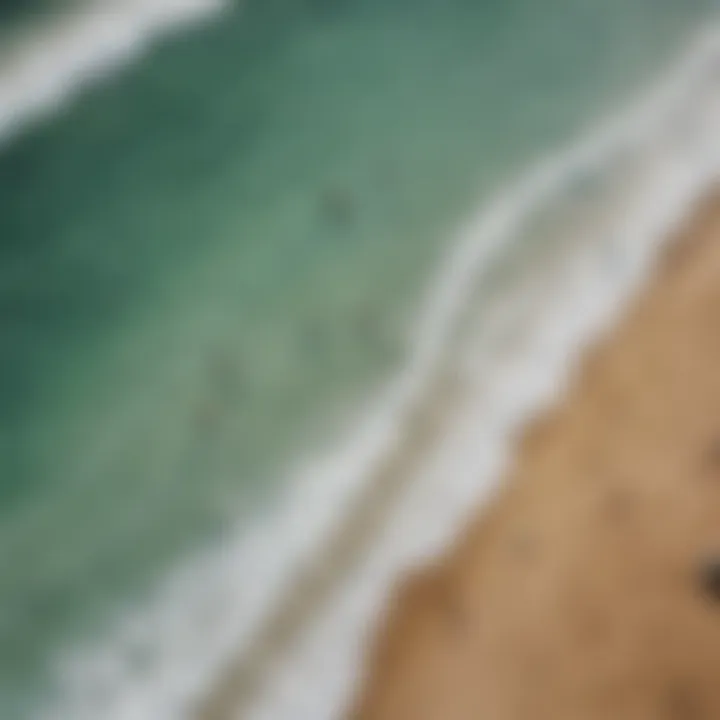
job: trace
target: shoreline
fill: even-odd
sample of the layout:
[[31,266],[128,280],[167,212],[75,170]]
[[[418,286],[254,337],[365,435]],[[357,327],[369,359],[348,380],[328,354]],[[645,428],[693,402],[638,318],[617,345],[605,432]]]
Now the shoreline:
[[563,399],[527,426],[519,441],[517,455],[497,497],[476,515],[446,556],[400,583],[379,627],[367,661],[368,675],[350,717],[354,720],[464,718],[581,718],[713,717],[720,714],[720,693],[712,674],[720,658],[720,605],[707,578],[720,551],[718,478],[720,474],[720,383],[715,378],[720,356],[720,336],[712,319],[720,317],[720,202],[716,196],[702,204],[670,244],[644,289],[631,303],[614,329],[586,354]]
[[[462,234],[463,240],[467,234],[468,245],[467,252],[459,252],[455,259],[458,268],[464,268],[463,262],[470,258],[473,263],[482,262],[482,258],[477,257],[478,248],[482,247],[481,241],[494,242],[500,247],[499,237],[516,232],[518,221],[522,227],[524,220],[531,218],[538,205],[542,207],[548,198],[552,199],[560,192],[566,190],[568,185],[572,186],[572,181],[579,175],[586,178],[596,173],[603,175],[604,164],[612,163],[614,155],[622,154],[628,144],[632,145],[637,142],[637,146],[633,152],[647,155],[651,161],[655,161],[654,143],[649,140],[646,144],[644,139],[646,135],[658,136],[662,139],[667,134],[672,136],[672,128],[668,129],[664,125],[672,125],[674,116],[683,115],[677,107],[675,102],[668,100],[668,96],[677,100],[682,100],[685,94],[691,94],[689,88],[686,93],[685,84],[677,81],[678,87],[669,82],[667,83],[674,86],[670,89],[666,88],[664,93],[658,93],[661,99],[656,98],[641,107],[645,110],[640,109],[630,113],[627,117],[623,114],[620,121],[610,124],[608,128],[604,126],[598,136],[593,135],[588,139],[583,137],[583,142],[577,145],[573,144],[566,153],[554,154],[547,158],[547,162],[541,163],[535,174],[530,173],[531,177],[521,184],[518,188],[514,188],[511,197],[503,197],[499,203],[491,203],[491,207],[486,207],[482,209],[476,221],[471,222]],[[178,672],[177,675],[182,681],[199,667],[202,671],[202,675],[198,674],[197,678],[193,677],[193,683],[197,679],[197,687],[190,688],[196,695],[213,696],[214,690],[217,686],[213,681],[220,678],[219,686],[230,687],[229,693],[224,698],[229,701],[221,700],[217,704],[225,707],[218,712],[228,714],[237,709],[228,707],[228,705],[235,705],[235,700],[238,695],[244,695],[243,681],[237,683],[237,676],[234,671],[237,666],[233,659],[238,658],[238,663],[250,668],[251,681],[250,685],[260,685],[260,695],[277,695],[275,686],[267,690],[266,685],[274,685],[275,677],[259,677],[266,672],[260,672],[257,668],[257,662],[275,673],[277,665],[292,664],[296,658],[297,645],[301,646],[306,640],[305,635],[314,633],[312,628],[306,632],[306,627],[297,627],[298,623],[293,619],[291,623],[291,634],[296,635],[291,642],[283,642],[282,653],[271,653],[271,655],[280,655],[284,657],[271,657],[269,663],[263,652],[249,654],[253,656],[246,660],[244,656],[246,648],[250,646],[254,649],[259,646],[252,642],[257,636],[241,620],[247,620],[247,614],[241,618],[243,606],[242,602],[246,600],[242,592],[244,584],[241,577],[245,568],[241,561],[247,560],[251,552],[239,553],[240,563],[235,553],[236,548],[234,544],[227,553],[227,563],[222,566],[233,569],[233,587],[227,593],[227,598],[223,595],[223,600],[233,598],[233,609],[227,608],[227,622],[223,622],[222,634],[224,642],[219,642],[220,651],[216,652],[211,643],[206,644],[211,649],[206,652],[210,660],[203,656],[201,652],[190,652],[186,649],[192,646],[193,639],[192,632],[198,632],[198,628],[194,626],[192,622],[183,622],[178,618],[177,627],[169,629],[168,636],[172,637],[173,642],[177,641],[180,651],[186,653],[188,657],[170,658],[173,662],[177,661],[179,669],[184,671],[188,669],[192,672]],[[655,163],[655,168],[660,167],[656,174],[650,173],[652,182],[648,181],[653,192],[657,191],[659,199],[655,198],[654,202],[661,207],[659,213],[655,207],[646,207],[647,203],[643,196],[639,200],[640,207],[637,212],[635,219],[629,223],[635,223],[636,234],[643,237],[642,241],[638,242],[639,249],[635,248],[640,254],[647,253],[652,255],[654,251],[649,247],[655,247],[658,243],[662,243],[665,235],[664,229],[673,224],[674,218],[678,212],[682,215],[687,205],[687,199],[696,197],[697,186],[702,186],[705,170],[701,167],[696,167],[699,163],[692,157],[687,158],[687,170],[690,177],[677,181],[673,175],[672,181],[662,183],[662,179],[668,172],[672,173],[677,161],[673,154],[675,148],[671,143],[669,148],[663,150],[669,157],[668,161],[663,155],[660,161]],[[477,502],[477,496],[485,494],[484,480],[463,486],[461,481],[456,489],[458,496],[452,500],[459,507],[453,508],[440,508],[440,518],[438,522],[445,529],[436,529],[433,524],[435,519],[428,522],[432,526],[429,530],[423,529],[421,532],[417,526],[417,518],[413,518],[407,522],[401,524],[402,528],[399,532],[395,527],[395,522],[389,524],[393,526],[388,535],[392,535],[394,530],[397,535],[402,537],[395,537],[399,545],[408,545],[402,549],[392,548],[393,557],[387,561],[388,566],[396,563],[395,571],[384,567],[377,574],[375,570],[374,561],[363,559],[363,563],[372,566],[370,572],[365,566],[362,573],[358,573],[358,578],[352,578],[360,583],[365,582],[378,585],[369,590],[365,588],[361,590],[365,595],[384,594],[388,585],[380,580],[378,576],[389,572],[388,583],[390,577],[394,577],[397,570],[397,565],[406,566],[407,558],[415,559],[418,555],[422,555],[431,546],[438,542],[436,535],[443,535],[450,527],[454,530],[462,525],[454,521],[447,523],[446,516],[453,517],[453,513],[457,513],[463,504],[467,507]],[[430,356],[429,366],[434,366],[432,360],[437,352],[436,348],[444,346],[443,340],[446,334],[445,329],[445,315],[448,311],[444,303],[449,299],[451,312],[456,299],[453,295],[454,284],[448,280],[449,293],[439,293],[440,298],[436,304],[431,303],[433,311],[430,315],[433,322],[429,323],[431,327],[427,332],[430,341],[419,339],[419,348],[418,353]],[[333,663],[333,670],[335,674],[342,675],[345,669],[343,665],[348,659],[345,655],[352,655],[354,650],[353,644],[354,640],[352,628],[348,629],[343,625],[337,637],[333,636],[330,641],[326,633],[324,640],[321,633],[319,642],[327,641],[329,646],[318,651],[325,661],[330,657],[339,656],[340,663]],[[320,677],[322,673],[319,669],[315,674],[315,680],[322,680],[322,683],[309,683],[305,694],[321,693],[326,697],[331,697],[335,694],[342,696],[339,703],[335,703],[331,700],[321,700],[326,704],[334,704],[333,717],[337,714],[339,705],[345,703],[346,693],[342,686],[346,683],[347,678],[343,677],[338,680],[333,676],[328,682],[326,677]],[[265,623],[265,616],[261,617],[261,621],[258,626],[262,635],[267,626],[271,640],[275,631],[272,626],[278,627],[278,623],[274,622],[279,616],[281,632],[284,618],[282,607],[279,613],[274,613],[275,607],[275,601],[268,606],[270,623]],[[578,323],[578,318],[572,318],[571,323],[576,323],[568,331],[568,337],[558,340],[551,336],[550,342],[557,342],[562,346],[571,342],[569,335],[578,335],[582,338],[587,336],[588,332],[592,335],[592,330],[585,331],[583,322]],[[504,418],[503,413],[518,414],[518,410],[514,407],[508,408],[500,407],[501,418],[498,422],[499,427],[492,430],[497,433],[497,437],[493,436],[492,441],[497,440],[501,446],[504,441],[504,436],[508,429],[503,423],[512,424]],[[296,523],[279,523],[275,526],[283,532],[272,538],[275,542],[275,548],[279,539],[289,543],[293,541],[289,536],[289,529],[295,530],[300,521]],[[218,656],[222,656],[219,665],[226,669],[227,667],[223,661],[229,655],[230,657],[228,676],[236,678],[228,680],[227,686],[223,682],[223,678],[227,676],[223,670],[217,673],[211,672]],[[698,65],[704,67],[707,60],[707,53],[697,58],[695,63],[690,63],[690,69],[678,74],[684,79],[685,73],[694,77]],[[292,708],[287,707],[285,714],[275,715],[269,710],[265,711],[261,708],[257,710],[257,717],[293,717],[298,716],[292,712]],[[262,571],[275,579],[274,572],[278,578],[283,574],[283,581],[288,579],[278,560],[276,568],[270,568],[269,573],[267,568],[263,567]],[[355,629],[362,626],[364,622],[363,615],[368,608],[357,610],[357,616],[353,616],[350,621]],[[295,671],[301,676],[306,673],[312,674],[310,663],[301,661],[295,664]],[[187,703],[185,697],[171,698],[167,702],[176,708],[181,706],[185,708],[188,704],[194,707],[191,702]],[[387,537],[381,537],[379,541],[374,543],[370,551],[379,557],[387,554],[384,550],[378,555],[378,546],[382,545],[383,541],[387,541]],[[306,509],[312,505],[311,503],[298,503],[296,509],[301,511],[304,516],[303,522],[307,525],[308,515]],[[632,232],[624,226],[622,221],[618,220],[620,230],[616,227],[611,230],[615,233],[625,234],[629,237],[633,236]],[[628,264],[633,266],[630,270],[630,274],[643,272],[642,268],[636,270],[633,263],[637,261],[641,266],[645,261],[644,256],[640,259],[628,259]],[[259,565],[265,564],[271,565],[270,561],[275,560],[274,556],[266,563],[262,560],[249,564],[250,570],[244,574],[246,578]],[[336,596],[333,596],[323,607],[329,608],[328,613],[335,617]],[[156,699],[151,697],[152,689],[148,680],[145,690],[149,698],[146,702],[150,703]],[[605,310],[603,303],[612,305],[614,300],[598,300],[602,307],[599,311],[601,315]],[[541,364],[547,362],[552,363],[557,361],[552,356],[549,360],[543,356],[537,361]],[[315,494],[308,493],[301,496],[305,499],[309,497],[317,499],[321,496],[319,492]],[[304,548],[292,547],[292,557],[299,555]],[[318,718],[332,716],[328,714],[311,713],[307,716]],[[213,581],[212,573],[207,573],[208,581],[208,595]],[[367,603],[367,608],[378,607],[378,602],[374,599]],[[432,492],[438,493],[437,481],[432,490],[428,490],[428,495],[432,497]],[[322,626],[326,619],[323,612],[315,613],[321,615],[319,621]],[[711,47],[711,56],[715,57],[717,49],[714,43]],[[192,620],[195,618],[191,612],[195,609],[191,607],[186,616]],[[201,686],[207,684],[209,687],[209,692],[203,694]],[[336,493],[341,502],[347,500],[343,493]],[[291,608],[290,615],[294,614],[292,610],[294,601],[291,597],[288,601]],[[646,218],[646,215],[653,212],[661,217]],[[420,509],[426,513],[423,517],[432,518],[428,513],[429,508]],[[549,370],[543,367],[541,373],[546,372],[554,373],[558,370]],[[520,402],[532,404],[534,400],[521,399]],[[253,586],[252,591],[262,594],[262,590]],[[279,599],[279,603],[287,607],[283,596]],[[183,636],[187,632],[189,641],[183,643]],[[625,278],[621,277],[618,283],[624,287]],[[354,482],[348,481],[347,486],[353,486],[350,490],[355,488]],[[258,577],[260,581],[264,581],[265,577],[261,572]],[[384,478],[386,473],[381,470],[377,473]],[[312,606],[313,602],[300,600],[301,602]],[[697,140],[698,146],[704,146],[702,140]],[[487,474],[494,476],[494,470],[490,469]],[[410,529],[410,533],[404,534],[407,525]],[[655,124],[663,125],[663,129],[659,130]],[[421,368],[425,367],[424,361],[419,361]],[[298,655],[303,656],[304,649],[302,647]],[[246,642],[248,638],[246,633],[250,633],[250,643]],[[268,698],[261,697],[259,705]],[[315,482],[319,491],[321,483]],[[477,237],[484,231],[485,237]],[[490,452],[494,452],[493,448],[485,448]],[[335,670],[336,665],[340,666],[340,671]],[[628,292],[627,288],[619,292],[622,293]],[[238,585],[237,592],[234,588],[234,583]],[[211,681],[207,682],[208,676],[212,676]],[[494,479],[487,484],[494,485]],[[240,675],[246,674],[241,668]],[[540,348],[539,353],[544,352],[544,348]],[[419,491],[421,495],[428,489]],[[370,503],[374,505],[382,505],[382,503]],[[345,592],[342,588],[340,592],[341,596]],[[178,593],[168,593],[175,597]],[[642,132],[644,138],[638,139]],[[192,578],[187,577],[189,585]],[[211,704],[218,701],[210,699]],[[282,680],[279,685],[282,692]],[[140,702],[145,702],[146,698],[142,698]],[[254,706],[249,712],[255,712]],[[464,300],[461,304],[461,311],[464,304]],[[348,642],[346,635],[351,636]],[[224,695],[221,687],[220,695]],[[635,280],[630,280],[632,286]],[[458,485],[458,481],[454,479],[455,484]],[[408,512],[418,511],[416,506],[413,511]],[[304,619],[306,613],[301,613]],[[312,639],[307,642],[312,645]],[[169,667],[175,667],[170,662]],[[354,668],[349,674],[354,674]],[[435,310],[436,305],[441,309]],[[591,306],[595,301],[591,299]],[[348,495],[355,495],[349,491]],[[290,519],[297,519],[293,515]],[[203,583],[194,583],[199,586]],[[198,586],[198,595],[201,590]],[[682,161],[686,159],[683,154]],[[671,108],[666,107],[666,102]],[[694,178],[696,173],[699,178]],[[492,442],[487,442],[488,447]],[[222,591],[224,586],[219,586]],[[576,343],[578,338],[574,336]],[[444,538],[441,542],[443,542],[448,538]],[[260,582],[254,584],[260,586]],[[250,598],[253,602],[256,598]],[[206,637],[208,633],[203,631]],[[256,705],[252,702],[247,704]],[[159,605],[163,604],[161,599]],[[401,515],[406,511],[402,510]],[[312,657],[312,650],[309,656]],[[557,350],[552,351],[557,354]],[[391,466],[392,461],[388,461]],[[237,636],[241,636],[238,641]],[[186,661],[186,665],[181,664]],[[169,716],[173,716],[171,711]],[[428,535],[432,536],[429,540]],[[590,324],[596,321],[592,320]],[[269,583],[274,588],[273,584]]]

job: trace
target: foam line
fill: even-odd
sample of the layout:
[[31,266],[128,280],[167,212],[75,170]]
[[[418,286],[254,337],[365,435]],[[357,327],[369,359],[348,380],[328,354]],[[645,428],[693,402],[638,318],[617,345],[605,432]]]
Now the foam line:
[[[151,606],[131,613],[104,642],[91,648],[76,649],[57,660],[63,694],[48,711],[47,718],[83,720],[101,716],[107,720],[162,720],[189,717],[195,702],[228,667],[246,667],[254,662],[246,653],[324,554],[342,533],[369,492],[379,464],[409,441],[408,429],[434,396],[437,383],[459,346],[459,328],[468,316],[473,292],[541,208],[570,194],[585,177],[606,174],[616,162],[629,162],[635,169],[632,205],[598,246],[624,249],[623,273],[606,284],[596,262],[579,262],[547,304],[538,303],[531,342],[514,364],[498,366],[485,357],[482,373],[497,373],[490,404],[470,405],[441,445],[453,448],[457,471],[439,473],[455,479],[438,495],[438,473],[420,473],[394,511],[391,544],[386,534],[362,536],[364,559],[346,577],[337,577],[321,618],[297,628],[279,655],[264,655],[261,676],[273,680],[244,701],[243,718],[335,718],[356,681],[362,634],[384,599],[391,578],[414,559],[438,550],[452,535],[467,509],[482,499],[499,475],[509,441],[520,423],[556,393],[568,371],[567,360],[614,318],[646,275],[661,245],[716,176],[720,167],[718,85],[720,34],[707,30],[642,102],[535,165],[519,182],[501,192],[468,223],[440,269],[421,308],[407,367],[380,392],[350,436],[321,458],[296,470],[283,503],[251,531],[239,528],[234,542],[191,559],[162,586]],[[139,650],[153,661],[139,672],[133,660]]]
[[54,13],[32,23],[0,49],[0,143],[5,142],[25,127],[27,123],[57,111],[89,86],[140,57],[159,36],[212,17],[227,7],[225,0],[139,0],[121,3],[114,0],[95,0],[81,5],[60,15]]

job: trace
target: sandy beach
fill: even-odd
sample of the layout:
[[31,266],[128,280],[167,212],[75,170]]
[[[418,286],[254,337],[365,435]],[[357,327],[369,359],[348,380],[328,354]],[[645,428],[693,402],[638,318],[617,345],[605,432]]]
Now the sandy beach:
[[699,207],[681,235],[674,239],[653,276],[614,329],[591,348],[559,404],[526,428],[500,493],[478,513],[448,554],[435,565],[401,580],[370,645],[364,681],[350,716],[355,720],[565,719],[720,718],[720,522],[720,226],[720,205],[715,198]]

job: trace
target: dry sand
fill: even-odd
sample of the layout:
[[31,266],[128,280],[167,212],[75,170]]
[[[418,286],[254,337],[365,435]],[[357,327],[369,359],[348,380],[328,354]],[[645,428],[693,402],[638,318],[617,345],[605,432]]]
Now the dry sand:
[[613,719],[694,720],[720,718],[720,201],[705,202],[672,247],[657,272],[616,329],[590,353],[557,409],[528,426],[501,493],[481,512],[443,561],[401,582],[368,656],[367,676],[350,717],[354,720],[556,720]]

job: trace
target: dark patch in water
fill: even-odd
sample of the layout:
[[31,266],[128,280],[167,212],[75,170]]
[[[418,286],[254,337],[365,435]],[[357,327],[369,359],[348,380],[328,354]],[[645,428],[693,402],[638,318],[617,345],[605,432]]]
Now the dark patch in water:
[[364,307],[358,310],[353,320],[353,328],[357,338],[364,347],[384,353],[389,352],[390,348],[390,342],[383,322],[378,312],[375,308]]
[[344,12],[348,4],[348,0],[303,0],[303,5],[314,18],[323,20],[330,19],[335,19]]
[[240,359],[228,350],[218,349],[209,356],[207,363],[207,373],[211,390],[219,396],[236,395],[241,391],[243,384],[243,374]]
[[354,223],[357,217],[357,202],[352,192],[346,188],[335,186],[325,190],[322,194],[320,200],[320,215],[329,222],[336,226],[348,226]]

